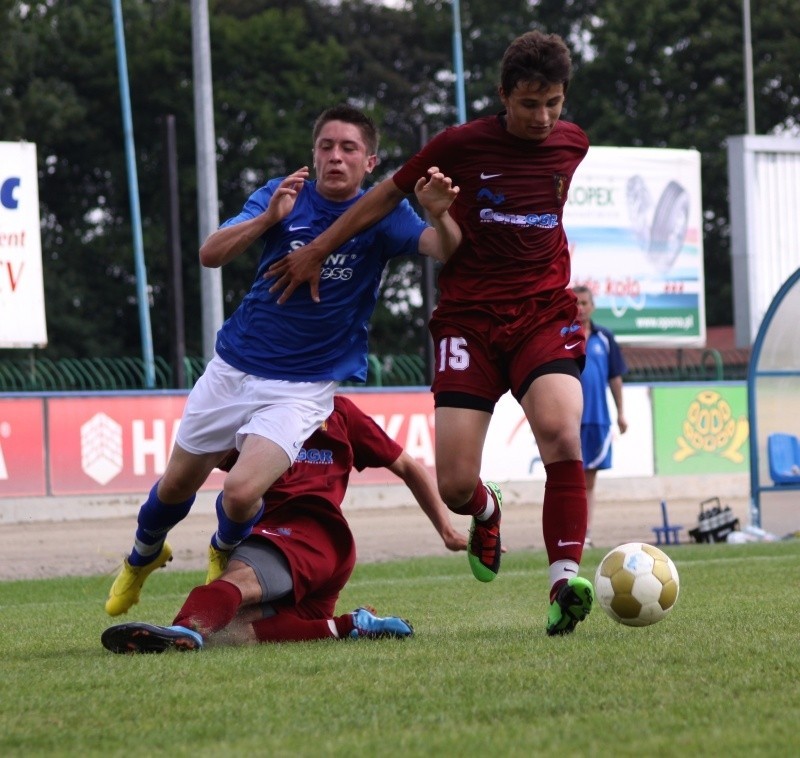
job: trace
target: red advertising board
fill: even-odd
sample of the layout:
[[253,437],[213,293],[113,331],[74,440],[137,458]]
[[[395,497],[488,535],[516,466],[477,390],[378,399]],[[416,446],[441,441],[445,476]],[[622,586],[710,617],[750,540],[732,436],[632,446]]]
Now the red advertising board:
[[5,398],[0,400],[0,497],[11,496],[46,496],[44,413],[44,399]]
[[[433,395],[429,392],[377,392],[372,391],[361,393],[342,393],[354,402],[363,411],[374,418],[380,427],[412,456],[429,469],[434,475],[435,467],[435,443]],[[352,484],[369,484],[400,483],[399,479],[386,469],[368,469],[362,472],[354,471],[351,477]]]
[[[10,398],[0,400],[0,496],[86,495],[136,493],[146,493],[165,469],[180,422],[187,395],[178,393],[161,395],[69,396],[30,399]],[[373,392],[345,393],[415,458],[434,472],[434,421],[432,395],[427,392]],[[352,484],[394,484],[400,481],[386,469],[373,469],[352,474]],[[217,470],[206,483],[205,488],[221,489],[224,475]]]
[[[165,470],[185,404],[185,395],[168,395],[50,398],[48,402],[49,414],[50,486],[52,495],[146,492]],[[205,488],[221,488],[223,479],[222,472],[214,472],[206,483]]]

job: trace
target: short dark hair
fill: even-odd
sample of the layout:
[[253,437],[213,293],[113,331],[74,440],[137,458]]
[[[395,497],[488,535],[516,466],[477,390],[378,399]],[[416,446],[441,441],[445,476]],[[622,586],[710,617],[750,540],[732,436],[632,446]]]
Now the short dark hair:
[[315,121],[312,133],[312,144],[315,145],[320,132],[326,123],[333,121],[340,121],[352,124],[358,127],[367,148],[368,155],[377,154],[379,139],[379,131],[374,121],[359,109],[346,104],[340,104],[324,110]]
[[504,94],[508,96],[520,82],[537,82],[550,85],[562,83],[565,94],[568,88],[571,76],[571,55],[563,39],[558,34],[546,34],[535,29],[517,37],[507,48],[502,59],[500,83]]

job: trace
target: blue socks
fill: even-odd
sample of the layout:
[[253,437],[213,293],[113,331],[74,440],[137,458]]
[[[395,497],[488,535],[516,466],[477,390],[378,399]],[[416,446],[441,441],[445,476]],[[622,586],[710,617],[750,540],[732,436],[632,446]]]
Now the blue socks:
[[128,559],[130,565],[135,566],[145,565],[153,561],[160,554],[166,535],[170,529],[186,517],[195,501],[194,495],[185,502],[173,505],[164,503],[157,497],[157,490],[158,482],[151,489],[148,498],[141,507],[138,516],[138,525],[133,549]]
[[261,517],[264,511],[263,501],[257,514],[245,522],[237,522],[230,519],[225,512],[222,505],[223,493],[219,492],[216,502],[216,510],[218,521],[218,529],[211,539],[211,544],[216,550],[231,551],[251,533],[253,527]]

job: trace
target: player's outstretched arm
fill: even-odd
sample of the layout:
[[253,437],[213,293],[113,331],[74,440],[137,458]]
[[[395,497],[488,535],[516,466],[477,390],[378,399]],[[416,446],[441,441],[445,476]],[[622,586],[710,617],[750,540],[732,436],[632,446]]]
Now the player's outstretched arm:
[[433,524],[437,532],[441,537],[447,549],[454,551],[467,550],[467,537],[452,526],[448,509],[439,496],[435,482],[424,466],[403,451],[392,465],[387,468],[403,480],[414,496],[421,508]]
[[282,292],[277,303],[284,304],[300,284],[307,282],[310,287],[312,300],[319,302],[319,286],[321,266],[328,255],[334,250],[359,232],[375,223],[389,213],[406,195],[388,178],[366,193],[325,231],[307,245],[298,249],[270,266],[264,278],[276,278],[269,292]]
[[200,261],[204,267],[217,268],[236,258],[246,250],[270,228],[288,215],[294,206],[295,200],[309,174],[309,167],[302,167],[286,177],[273,194],[266,209],[252,219],[216,230],[206,240],[200,248]]
[[433,228],[425,230],[420,238],[419,252],[445,263],[462,241],[462,234],[458,225],[448,211],[459,192],[459,187],[453,186],[451,178],[446,176],[435,167],[431,167],[425,176],[420,178],[415,185],[415,195],[427,213],[428,219]]

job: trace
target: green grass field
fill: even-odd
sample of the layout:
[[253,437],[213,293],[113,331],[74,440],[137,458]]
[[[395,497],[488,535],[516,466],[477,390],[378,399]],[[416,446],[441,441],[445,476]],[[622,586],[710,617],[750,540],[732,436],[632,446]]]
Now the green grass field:
[[[643,630],[616,625],[598,607],[571,637],[549,638],[545,635],[546,558],[543,551],[508,553],[498,580],[485,586],[471,578],[463,555],[359,566],[340,601],[341,613],[366,603],[413,620],[417,633],[411,640],[344,641],[207,649],[201,652],[140,656],[111,655],[100,646],[99,635],[111,622],[102,607],[110,576],[0,583],[0,755],[298,755],[523,756],[551,754],[605,756],[736,755],[790,756],[800,754],[800,665],[799,624],[800,541],[743,545],[684,545],[669,550],[682,578],[679,601],[669,618]],[[123,619],[168,623],[189,589],[204,578],[200,573],[165,570],[151,576],[140,604]],[[605,550],[586,552],[583,573],[592,578]]]

